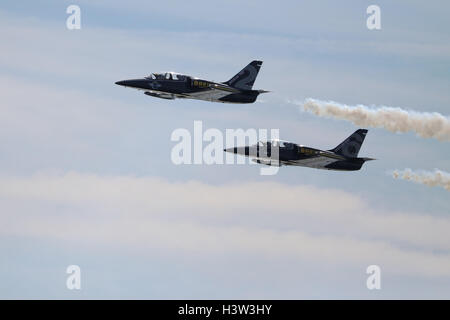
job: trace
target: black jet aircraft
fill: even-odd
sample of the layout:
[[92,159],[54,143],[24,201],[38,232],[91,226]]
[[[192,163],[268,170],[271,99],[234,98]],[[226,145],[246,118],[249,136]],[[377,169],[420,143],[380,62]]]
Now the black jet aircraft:
[[229,80],[222,83],[218,83],[172,72],[158,73],[153,73],[149,76],[141,79],[135,79],[119,81],[115,84],[123,86],[133,88],[144,91],[145,95],[166,99],[186,98],[225,103],[251,103],[255,102],[259,94],[269,92],[262,90],[253,90],[252,88],[263,61],[254,60],[237,74]]
[[375,160],[371,158],[359,158],[358,154],[368,130],[360,128],[335,148],[330,150],[321,150],[289,142],[277,140],[273,140],[265,142],[259,142],[255,145],[251,146],[239,147],[224,149],[224,151],[251,157],[254,162],[267,165],[278,166],[288,165],[295,166],[301,166],[329,170],[352,171],[359,170],[366,161]]

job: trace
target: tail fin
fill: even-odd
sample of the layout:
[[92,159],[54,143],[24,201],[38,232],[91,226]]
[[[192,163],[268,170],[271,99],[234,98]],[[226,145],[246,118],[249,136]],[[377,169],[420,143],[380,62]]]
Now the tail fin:
[[262,64],[262,61],[254,60],[232,78],[224,83],[232,87],[243,90],[252,90],[253,85],[258,74],[260,68]]
[[350,136],[335,148],[331,150],[330,151],[343,156],[351,158],[356,158],[363,143],[368,130],[364,129],[359,129],[356,131]]

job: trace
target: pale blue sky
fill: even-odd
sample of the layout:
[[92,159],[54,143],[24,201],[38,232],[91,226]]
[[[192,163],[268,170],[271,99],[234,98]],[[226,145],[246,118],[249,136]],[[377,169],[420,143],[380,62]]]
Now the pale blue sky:
[[[205,128],[279,128],[282,139],[322,148],[334,147],[356,129],[352,123],[315,117],[286,102],[310,97],[350,104],[385,105],[449,115],[450,26],[447,2],[378,1],[382,15],[382,31],[369,31],[366,27],[366,9],[373,1],[287,1],[283,2],[241,1],[175,1],[155,4],[137,1],[41,1],[37,2],[3,1],[0,7],[0,188],[1,236],[0,298],[418,298],[450,298],[450,205],[448,191],[391,179],[387,171],[406,168],[450,171],[448,143],[416,137],[413,133],[395,134],[379,129],[370,129],[360,155],[379,159],[352,173],[331,172],[302,168],[281,168],[276,176],[259,176],[259,166],[174,166],[170,160],[172,130],[179,128],[193,129],[193,120],[202,120]],[[254,58],[264,62],[254,88],[272,90],[253,105],[216,104],[199,101],[161,101],[113,84],[118,80],[144,76],[155,71],[171,70],[219,81],[226,81]],[[82,291],[75,292],[65,289],[65,267],[77,263],[82,269]],[[375,292],[365,289],[365,267],[377,263],[382,269],[382,291]],[[72,3],[81,6],[82,30],[66,30],[66,7]]]

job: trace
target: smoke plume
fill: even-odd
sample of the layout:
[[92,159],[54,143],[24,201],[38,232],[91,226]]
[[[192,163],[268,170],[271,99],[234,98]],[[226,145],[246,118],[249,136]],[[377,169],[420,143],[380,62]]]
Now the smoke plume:
[[415,172],[410,169],[406,169],[401,171],[395,170],[392,174],[394,178],[398,178],[423,184],[429,186],[439,186],[444,188],[450,192],[450,173],[445,172],[435,169],[434,172],[427,171],[423,171]]
[[363,105],[349,106],[333,102],[326,102],[313,99],[306,99],[302,105],[304,110],[312,113],[318,116],[329,117],[351,121],[356,125],[364,127],[370,127],[383,128],[392,132],[414,132],[419,136],[425,138],[434,138],[443,141],[450,141],[450,118],[435,112],[431,113],[406,110],[399,108],[389,107],[383,106],[375,108],[368,107]]

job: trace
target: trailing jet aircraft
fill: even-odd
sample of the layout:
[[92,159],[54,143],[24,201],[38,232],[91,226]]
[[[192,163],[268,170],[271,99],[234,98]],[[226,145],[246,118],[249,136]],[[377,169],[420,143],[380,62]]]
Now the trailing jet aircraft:
[[255,145],[251,146],[239,147],[224,149],[224,151],[251,157],[254,162],[267,165],[278,166],[288,165],[297,166],[302,166],[320,169],[332,170],[351,171],[359,170],[366,161],[375,160],[371,158],[361,158],[357,157],[362,144],[368,131],[365,129],[359,129],[350,136],[335,148],[330,150],[321,150],[289,142],[277,140],[273,140],[265,142],[259,142]]
[[172,72],[158,73],[153,73],[149,76],[141,79],[135,79],[119,81],[115,83],[122,86],[133,88],[144,91],[145,95],[166,99],[186,98],[225,103],[254,103],[259,94],[269,92],[264,90],[253,90],[252,88],[263,61],[254,60],[237,74],[229,80],[222,83],[218,83],[193,77]]

